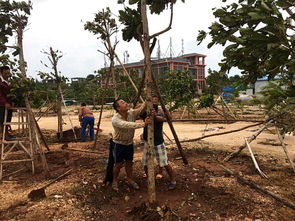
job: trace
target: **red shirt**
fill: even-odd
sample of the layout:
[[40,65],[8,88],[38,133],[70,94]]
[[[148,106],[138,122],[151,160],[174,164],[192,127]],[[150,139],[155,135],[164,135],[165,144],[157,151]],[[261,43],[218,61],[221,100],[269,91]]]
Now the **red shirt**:
[[0,76],[0,106],[4,107],[6,103],[8,103],[12,105],[12,101],[11,100],[8,96],[10,92],[11,86],[4,80],[2,76]]

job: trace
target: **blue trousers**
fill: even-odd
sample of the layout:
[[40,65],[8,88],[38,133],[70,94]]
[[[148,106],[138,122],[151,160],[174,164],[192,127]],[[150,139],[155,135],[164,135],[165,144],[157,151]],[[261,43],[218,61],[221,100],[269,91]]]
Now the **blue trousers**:
[[82,129],[81,133],[82,141],[86,141],[86,133],[87,125],[89,125],[89,129],[90,139],[93,140],[94,140],[94,122],[95,118],[93,117],[83,117],[82,122]]

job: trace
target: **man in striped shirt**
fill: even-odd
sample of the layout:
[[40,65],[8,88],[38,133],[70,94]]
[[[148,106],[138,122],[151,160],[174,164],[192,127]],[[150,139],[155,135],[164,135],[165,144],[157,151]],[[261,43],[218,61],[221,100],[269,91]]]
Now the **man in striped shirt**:
[[121,99],[114,100],[113,107],[117,113],[113,116],[112,120],[112,124],[114,129],[113,136],[113,155],[114,159],[113,178],[112,188],[116,191],[118,191],[118,178],[120,170],[125,162],[125,168],[127,176],[127,183],[135,189],[139,189],[138,185],[133,179],[132,173],[133,167],[133,160],[134,150],[133,141],[135,129],[142,128],[151,123],[150,118],[146,118],[145,123],[139,123],[135,122],[139,117],[142,112],[146,109],[146,103],[142,104],[139,108],[135,109],[129,109],[128,105],[125,101]]

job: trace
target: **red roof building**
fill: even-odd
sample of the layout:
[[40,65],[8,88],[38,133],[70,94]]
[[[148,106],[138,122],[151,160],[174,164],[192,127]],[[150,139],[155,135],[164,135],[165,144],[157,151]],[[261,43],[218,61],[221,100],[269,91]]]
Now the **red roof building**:
[[[203,89],[206,87],[205,70],[206,65],[205,60],[206,55],[199,54],[195,53],[187,54],[178,57],[172,58],[168,58],[152,60],[152,71],[156,79],[160,79],[163,74],[168,71],[182,71],[186,70],[190,73],[192,78],[196,83],[196,90]],[[125,64],[126,69],[132,69],[137,70],[142,77],[144,69],[144,65],[143,60],[139,62]]]
[[[206,87],[205,70],[206,65],[205,60],[206,55],[194,53],[186,54],[178,57],[172,58],[152,59],[152,71],[156,79],[161,79],[165,72],[170,71],[182,71],[186,70],[190,73],[192,78],[196,84],[196,90],[204,89]],[[125,69],[130,70],[132,69],[139,72],[139,76],[142,76],[144,71],[144,61],[143,61],[125,64]],[[115,67],[121,69],[119,65]],[[109,84],[112,85],[112,83]]]

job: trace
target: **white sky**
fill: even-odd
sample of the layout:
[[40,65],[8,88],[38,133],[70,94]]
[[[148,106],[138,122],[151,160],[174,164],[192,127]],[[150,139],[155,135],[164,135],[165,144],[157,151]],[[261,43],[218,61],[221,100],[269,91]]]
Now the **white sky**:
[[[104,47],[96,36],[84,30],[84,23],[87,21],[92,21],[96,12],[106,7],[110,7],[114,14],[118,16],[118,10],[123,8],[122,5],[117,4],[117,0],[32,0],[33,6],[32,14],[29,20],[30,25],[25,33],[24,43],[25,47],[25,58],[28,64],[28,75],[36,78],[39,71],[49,71],[40,62],[40,60],[47,62],[46,58],[41,52],[43,49],[48,50],[50,46],[63,52],[64,56],[60,61],[59,65],[59,69],[64,76],[69,77],[84,77],[96,70],[103,67],[104,63],[104,58],[96,49],[104,50]],[[207,55],[206,61],[207,67],[216,70],[222,57],[222,52],[223,48],[215,46],[209,50],[207,47],[207,41],[198,46],[196,40],[198,30],[207,30],[208,26],[215,20],[211,9],[222,5],[221,0],[186,0],[185,4],[179,0],[175,6],[172,30],[160,36],[161,49],[163,54],[166,52],[171,36],[173,40],[173,48],[177,56],[181,51],[181,39],[184,39],[184,47],[185,53],[199,53]],[[135,41],[127,42],[122,41],[121,32],[117,35],[120,42],[117,48],[117,53],[123,61],[123,53],[126,49],[130,55],[129,62],[138,61],[144,57],[138,42]],[[169,10],[159,16],[152,16],[149,24],[151,34],[164,28],[168,25],[169,17]],[[239,74],[238,69],[230,73],[233,74]],[[157,45],[154,50],[153,56],[156,56]]]

